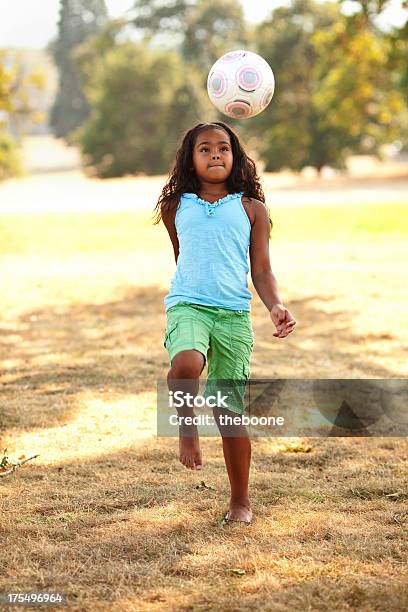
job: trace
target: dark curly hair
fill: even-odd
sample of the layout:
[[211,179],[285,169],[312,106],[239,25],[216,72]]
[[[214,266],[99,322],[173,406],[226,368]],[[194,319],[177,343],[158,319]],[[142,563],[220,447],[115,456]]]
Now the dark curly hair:
[[255,163],[246,153],[237,135],[229,126],[222,122],[212,122],[210,123],[199,123],[185,133],[181,145],[176,152],[176,161],[154,209],[156,217],[154,225],[158,224],[162,217],[161,212],[171,210],[177,207],[179,199],[183,193],[198,193],[200,189],[200,183],[192,166],[193,151],[198,134],[205,129],[214,128],[223,129],[230,136],[233,158],[233,166],[227,181],[228,193],[243,192],[244,196],[256,199],[264,203],[268,213],[270,227],[269,232],[270,236],[273,225],[270,215],[270,211],[265,202],[265,196],[257,172]]

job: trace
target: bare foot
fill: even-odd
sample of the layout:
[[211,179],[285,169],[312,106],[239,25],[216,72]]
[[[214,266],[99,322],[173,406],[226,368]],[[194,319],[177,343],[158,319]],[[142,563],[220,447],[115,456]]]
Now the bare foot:
[[247,523],[251,523],[252,519],[252,511],[250,507],[249,500],[246,504],[230,501],[229,510],[226,515],[225,519],[232,521],[241,521]]
[[[197,432],[197,428],[195,426],[195,435],[183,436],[181,431],[179,429],[179,458],[182,464],[186,466],[189,469],[201,470],[203,466],[202,462],[202,458],[199,441],[199,437]],[[190,434],[192,433],[190,429]]]

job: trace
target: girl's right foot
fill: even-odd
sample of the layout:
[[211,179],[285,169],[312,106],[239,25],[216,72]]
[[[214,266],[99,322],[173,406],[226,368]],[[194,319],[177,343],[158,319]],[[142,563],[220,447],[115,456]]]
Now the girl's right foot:
[[251,523],[252,519],[252,511],[250,507],[249,501],[245,503],[241,503],[235,502],[231,500],[229,506],[229,510],[225,516],[226,520],[243,522],[247,523]]
[[181,463],[189,469],[201,470],[203,466],[198,433],[195,425],[195,431],[194,435],[188,436],[182,435],[182,431],[179,429],[179,458]]

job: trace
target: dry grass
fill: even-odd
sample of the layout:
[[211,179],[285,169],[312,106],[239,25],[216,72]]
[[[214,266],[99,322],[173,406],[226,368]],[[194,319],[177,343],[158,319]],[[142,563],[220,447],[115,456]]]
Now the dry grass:
[[[201,474],[190,473],[177,461],[176,439],[155,437],[156,382],[168,372],[168,356],[162,344],[165,324],[163,301],[174,267],[173,253],[163,227],[150,227],[148,213],[128,214],[4,217],[0,230],[2,318],[0,327],[2,376],[1,449],[7,446],[10,459],[39,452],[40,456],[0,482],[2,559],[0,591],[57,590],[67,593],[71,610],[328,610],[399,611],[408,607],[407,536],[408,523],[406,438],[326,438],[302,440],[313,447],[309,453],[281,452],[282,439],[254,439],[251,496],[256,519],[253,525],[221,527],[218,522],[227,508],[228,486],[219,438],[202,440],[206,466]],[[255,343],[252,377],[401,378],[408,376],[405,278],[408,262],[406,214],[402,201],[386,207],[361,205],[350,217],[333,208],[291,211],[275,208],[276,232],[270,255],[285,303],[298,320],[297,331],[282,342],[274,338],[266,310],[251,286]],[[216,489],[195,488],[202,478]]]

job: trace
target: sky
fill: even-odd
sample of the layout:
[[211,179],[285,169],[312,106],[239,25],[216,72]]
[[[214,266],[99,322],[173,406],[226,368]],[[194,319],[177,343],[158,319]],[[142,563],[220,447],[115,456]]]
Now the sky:
[[[42,48],[57,34],[57,26],[59,6],[59,0],[0,0],[0,47],[23,47]],[[272,9],[288,3],[283,0],[237,0],[243,7],[246,20],[254,24],[267,16]],[[387,29],[392,25],[399,27],[403,25],[408,18],[408,9],[402,9],[403,0],[392,0],[389,7],[384,13],[379,25]],[[133,5],[133,0],[105,0],[111,17],[120,16]],[[354,3],[350,1],[344,5],[345,12],[352,10]]]

